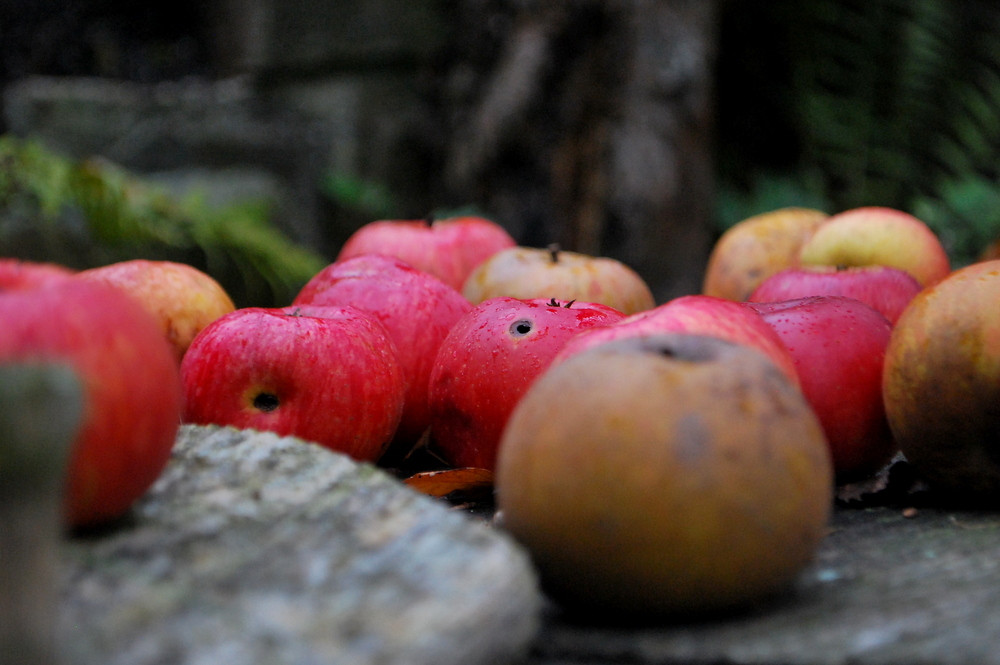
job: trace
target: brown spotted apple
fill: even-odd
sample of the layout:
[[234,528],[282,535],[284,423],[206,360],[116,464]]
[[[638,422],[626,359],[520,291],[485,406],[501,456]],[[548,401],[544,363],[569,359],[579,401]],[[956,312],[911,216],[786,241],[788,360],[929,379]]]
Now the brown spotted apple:
[[832,469],[821,426],[799,389],[758,350],[709,337],[674,334],[611,341],[576,355],[551,368],[536,381],[514,409],[500,445],[495,481],[502,526],[525,545],[538,567],[544,588],[569,612],[643,621],[698,616],[741,609],[786,590],[811,560],[825,534],[832,503]]

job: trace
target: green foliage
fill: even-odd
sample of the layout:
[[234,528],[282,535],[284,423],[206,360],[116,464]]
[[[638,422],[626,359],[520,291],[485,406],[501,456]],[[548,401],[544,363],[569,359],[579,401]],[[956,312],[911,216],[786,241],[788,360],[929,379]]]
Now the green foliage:
[[[892,206],[915,214],[935,227],[958,264],[967,261],[999,232],[993,210],[1000,172],[1000,4],[978,0],[960,3],[947,0],[776,0],[771,3],[728,3],[729,23],[739,25],[753,19],[771,35],[732,32],[739,43],[729,46],[729,66],[719,88],[736,85],[744,96],[737,100],[742,118],[730,119],[721,160],[722,192],[734,189],[745,198],[763,197],[774,184],[748,182],[746,176],[765,163],[775,182],[788,181],[828,202],[827,212],[869,205]],[[765,152],[768,148],[791,157],[778,165]],[[753,62],[742,64],[748,52],[757,55]],[[750,117],[765,131],[755,133]]]
[[271,225],[268,204],[252,200],[217,208],[209,207],[199,195],[176,199],[110,163],[96,160],[77,162],[50,153],[36,143],[0,136],[0,255],[55,262],[80,269],[133,258],[165,259],[185,262],[208,272],[223,285],[239,306],[271,306],[288,304],[301,286],[327,263],[321,256],[295,244]]
[[361,179],[347,174],[335,172],[330,172],[325,175],[321,183],[322,192],[333,201],[348,210],[363,214],[374,219],[386,219],[396,217],[400,207],[391,192],[384,186],[379,183]]
[[830,208],[830,203],[826,198],[818,178],[799,178],[789,175],[778,175],[766,173],[759,173],[753,177],[749,188],[745,190],[730,186],[721,189],[717,195],[716,206],[716,217],[717,231],[722,232],[743,219],[759,214],[787,207],[803,207],[825,211]]
[[940,188],[940,198],[920,197],[913,202],[913,213],[928,224],[938,235],[953,261],[954,267],[959,267],[975,261],[985,246],[1000,237],[1000,184],[981,178],[970,178],[965,180],[946,183]]

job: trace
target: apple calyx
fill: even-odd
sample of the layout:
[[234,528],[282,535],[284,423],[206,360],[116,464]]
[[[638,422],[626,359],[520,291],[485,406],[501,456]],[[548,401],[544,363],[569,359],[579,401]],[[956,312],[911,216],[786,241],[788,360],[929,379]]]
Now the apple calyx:
[[280,406],[280,400],[275,394],[271,393],[263,392],[254,397],[252,404],[257,409],[263,412],[272,412]]
[[554,297],[545,305],[552,307],[559,307],[569,309],[576,301],[576,299],[569,300],[564,304],[560,304]]

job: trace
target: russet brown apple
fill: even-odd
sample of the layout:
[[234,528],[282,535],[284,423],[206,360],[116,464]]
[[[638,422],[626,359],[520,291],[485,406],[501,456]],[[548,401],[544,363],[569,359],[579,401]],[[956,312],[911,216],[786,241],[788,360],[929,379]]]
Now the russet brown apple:
[[883,379],[883,394],[889,425],[905,457],[933,484],[945,490],[997,502],[1000,498],[1000,260],[976,263],[956,271],[939,283],[917,295],[896,324],[887,349]]
[[708,337],[674,334],[612,341],[576,355],[552,367],[533,384],[513,412],[500,444],[496,478],[497,501],[504,527],[526,546],[539,568],[543,585],[570,612],[650,616],[690,616],[745,607],[787,587],[810,560],[824,535],[832,501],[833,472],[821,426],[798,388],[763,355],[749,348]]
[[711,253],[704,278],[702,294],[738,301],[745,301],[759,284],[769,276],[797,264],[799,251],[804,241],[829,217],[826,213],[813,209],[791,207],[760,214],[743,220],[726,231],[716,243]]

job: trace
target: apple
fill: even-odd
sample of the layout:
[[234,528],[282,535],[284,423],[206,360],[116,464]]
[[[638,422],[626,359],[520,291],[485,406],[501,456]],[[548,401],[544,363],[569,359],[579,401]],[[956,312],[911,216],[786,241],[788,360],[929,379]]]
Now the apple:
[[357,308],[328,306],[311,310],[295,306],[284,308],[243,308],[221,317],[200,332],[185,355],[180,368],[184,394],[184,420],[189,423],[226,425],[244,429],[255,429],[303,438],[361,461],[377,461],[390,441],[402,415],[405,388],[394,346],[383,326],[371,315]]
[[792,358],[778,334],[762,318],[758,313],[742,304],[721,298],[701,295],[680,296],[653,309],[633,315],[608,326],[584,331],[567,342],[553,362],[560,362],[577,353],[615,339],[670,333],[685,333],[711,336],[735,343],[751,346],[764,353],[794,383],[798,383],[798,375]]
[[41,262],[25,261],[13,258],[0,258],[0,291],[15,289],[32,288],[58,281],[73,275],[76,271],[58,264]]
[[892,432],[906,458],[932,485],[945,491],[995,504],[1000,495],[1000,259],[965,266],[916,296],[896,324],[886,354],[883,387],[885,406]]
[[924,222],[906,212],[884,207],[862,207],[842,212],[827,219],[802,246],[799,253],[800,265],[856,266],[881,265],[891,266],[908,272],[924,287],[933,285],[951,272],[949,257],[939,239]]
[[352,234],[342,247],[337,257],[337,262],[365,254],[380,254],[394,256],[415,267],[437,277],[457,290],[461,289],[468,275],[482,262],[498,251],[517,244],[502,226],[486,218],[475,216],[462,216],[438,220],[380,220],[366,224]]
[[889,428],[881,391],[883,364],[893,325],[883,315],[859,300],[841,296],[814,296],[775,303],[749,303],[780,336],[794,361],[803,393],[820,420],[829,444],[837,477],[842,482],[871,476],[891,459],[897,448]]
[[70,454],[63,508],[65,525],[72,528],[97,525],[121,517],[158,477],[168,460],[180,421],[181,393],[177,364],[153,317],[125,294],[106,285],[64,278],[39,288],[3,291],[0,296],[0,363],[65,362],[76,372],[82,384],[84,403],[83,417]]
[[851,297],[864,302],[878,311],[894,324],[910,301],[923,288],[912,275],[900,269],[879,265],[846,268],[831,266],[805,266],[787,269],[769,277],[757,287],[748,299],[752,302],[775,302],[812,296],[831,295]]
[[518,246],[501,250],[485,261],[472,272],[462,288],[463,295],[475,305],[491,298],[503,296],[521,299],[550,298],[600,303],[614,308],[627,315],[652,308],[655,304],[653,296],[647,284],[636,272],[622,262],[606,257],[598,257],[560,250],[555,246],[545,249]]
[[501,441],[495,479],[497,504],[504,528],[525,545],[539,569],[543,586],[566,608],[584,613],[638,616],[641,621],[661,616],[684,617],[741,609],[787,589],[812,558],[825,535],[832,502],[832,468],[822,429],[801,392],[759,351],[714,338],[682,333],[616,340],[577,354],[541,375],[515,407]]
[[311,279],[295,298],[293,305],[349,305],[367,311],[384,325],[395,346],[406,387],[405,405],[400,423],[387,457],[406,456],[429,427],[428,386],[430,374],[438,349],[453,325],[474,307],[458,291],[428,273],[418,270],[396,258],[382,255],[363,255],[331,264]]
[[715,244],[709,258],[703,283],[702,294],[744,302],[759,284],[770,275],[798,264],[799,249],[805,241],[829,216],[825,213],[814,209],[792,207],[780,209],[750,217],[729,228]]
[[494,468],[497,447],[503,428],[512,409],[534,379],[545,370],[568,339],[583,330],[608,324],[621,319],[625,315],[602,304],[537,299],[525,300],[500,296],[481,303],[456,323],[440,346],[429,380],[429,400],[431,423],[431,441],[449,463],[461,467]]
[[195,267],[178,262],[137,259],[124,261],[77,272],[76,279],[102,282],[121,289],[133,297],[155,317],[173,349],[178,365],[194,337],[209,323],[235,309],[234,303],[221,285],[213,278]]

